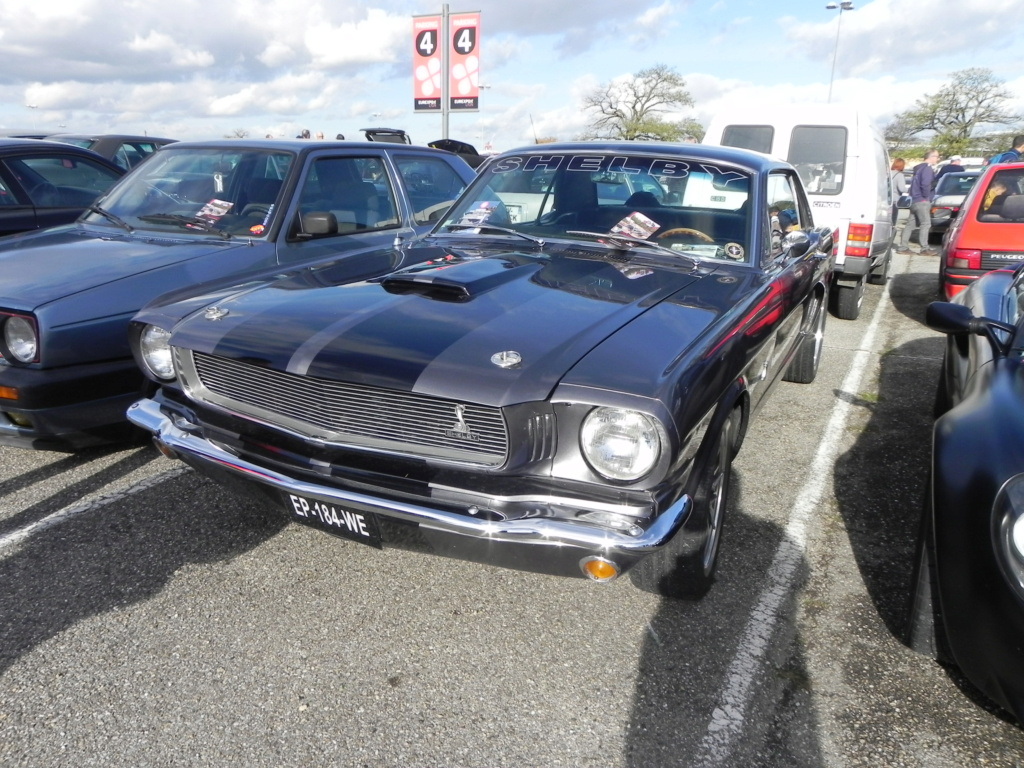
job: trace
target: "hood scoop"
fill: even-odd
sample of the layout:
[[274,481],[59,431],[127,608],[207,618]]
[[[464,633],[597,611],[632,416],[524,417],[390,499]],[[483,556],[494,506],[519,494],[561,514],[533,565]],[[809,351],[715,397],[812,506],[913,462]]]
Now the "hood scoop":
[[436,266],[422,265],[386,276],[380,281],[383,288],[391,294],[418,294],[437,301],[464,302],[502,285],[524,278],[524,272],[538,271],[544,265],[531,259],[525,264],[522,256],[513,256],[509,258],[483,258]]

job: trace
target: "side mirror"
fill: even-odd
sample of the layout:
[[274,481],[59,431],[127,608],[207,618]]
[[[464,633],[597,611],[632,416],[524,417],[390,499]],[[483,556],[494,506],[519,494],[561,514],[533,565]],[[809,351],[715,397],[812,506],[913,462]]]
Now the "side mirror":
[[312,237],[337,234],[339,230],[336,216],[330,212],[314,212],[301,215],[301,228],[300,233]]
[[796,230],[786,233],[781,244],[784,251],[788,251],[791,256],[799,257],[807,253],[811,245],[811,239],[807,233],[801,230]]
[[[926,309],[926,324],[934,330],[948,335],[967,334],[974,334],[986,337],[990,343],[995,357],[1005,357],[1016,330],[1015,326],[985,317],[975,317],[969,308],[963,305],[949,302],[932,302]],[[999,332],[1006,334],[1004,338],[1000,337]]]

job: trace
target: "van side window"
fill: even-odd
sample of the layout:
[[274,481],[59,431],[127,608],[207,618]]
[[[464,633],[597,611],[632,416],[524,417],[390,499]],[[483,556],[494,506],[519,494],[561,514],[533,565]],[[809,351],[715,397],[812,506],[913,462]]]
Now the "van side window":
[[770,125],[730,125],[725,127],[722,136],[721,145],[751,150],[767,154],[771,153],[774,136],[774,127]]
[[837,195],[842,193],[847,152],[848,130],[842,126],[805,126],[794,127],[791,137],[788,160],[797,170],[809,194],[826,195]]

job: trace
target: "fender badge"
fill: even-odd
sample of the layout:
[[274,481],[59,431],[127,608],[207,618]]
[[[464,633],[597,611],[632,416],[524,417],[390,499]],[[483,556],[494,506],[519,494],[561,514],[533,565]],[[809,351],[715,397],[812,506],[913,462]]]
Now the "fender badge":
[[229,314],[229,310],[214,306],[206,309],[203,315],[205,319],[212,321],[216,321],[221,319]]
[[490,359],[493,364],[501,368],[507,369],[517,367],[522,363],[522,356],[517,351],[503,351],[493,355]]

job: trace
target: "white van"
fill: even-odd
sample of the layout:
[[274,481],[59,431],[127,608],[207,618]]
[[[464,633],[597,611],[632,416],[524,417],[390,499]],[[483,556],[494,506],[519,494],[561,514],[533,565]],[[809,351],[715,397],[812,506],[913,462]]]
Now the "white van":
[[768,154],[787,161],[797,169],[808,193],[816,223],[837,226],[840,232],[832,292],[832,310],[842,319],[857,319],[863,299],[865,280],[884,285],[889,268],[893,235],[890,161],[882,134],[861,111],[837,105],[781,105],[773,108],[751,108],[730,110],[714,116],[708,128],[703,143],[744,148]]

